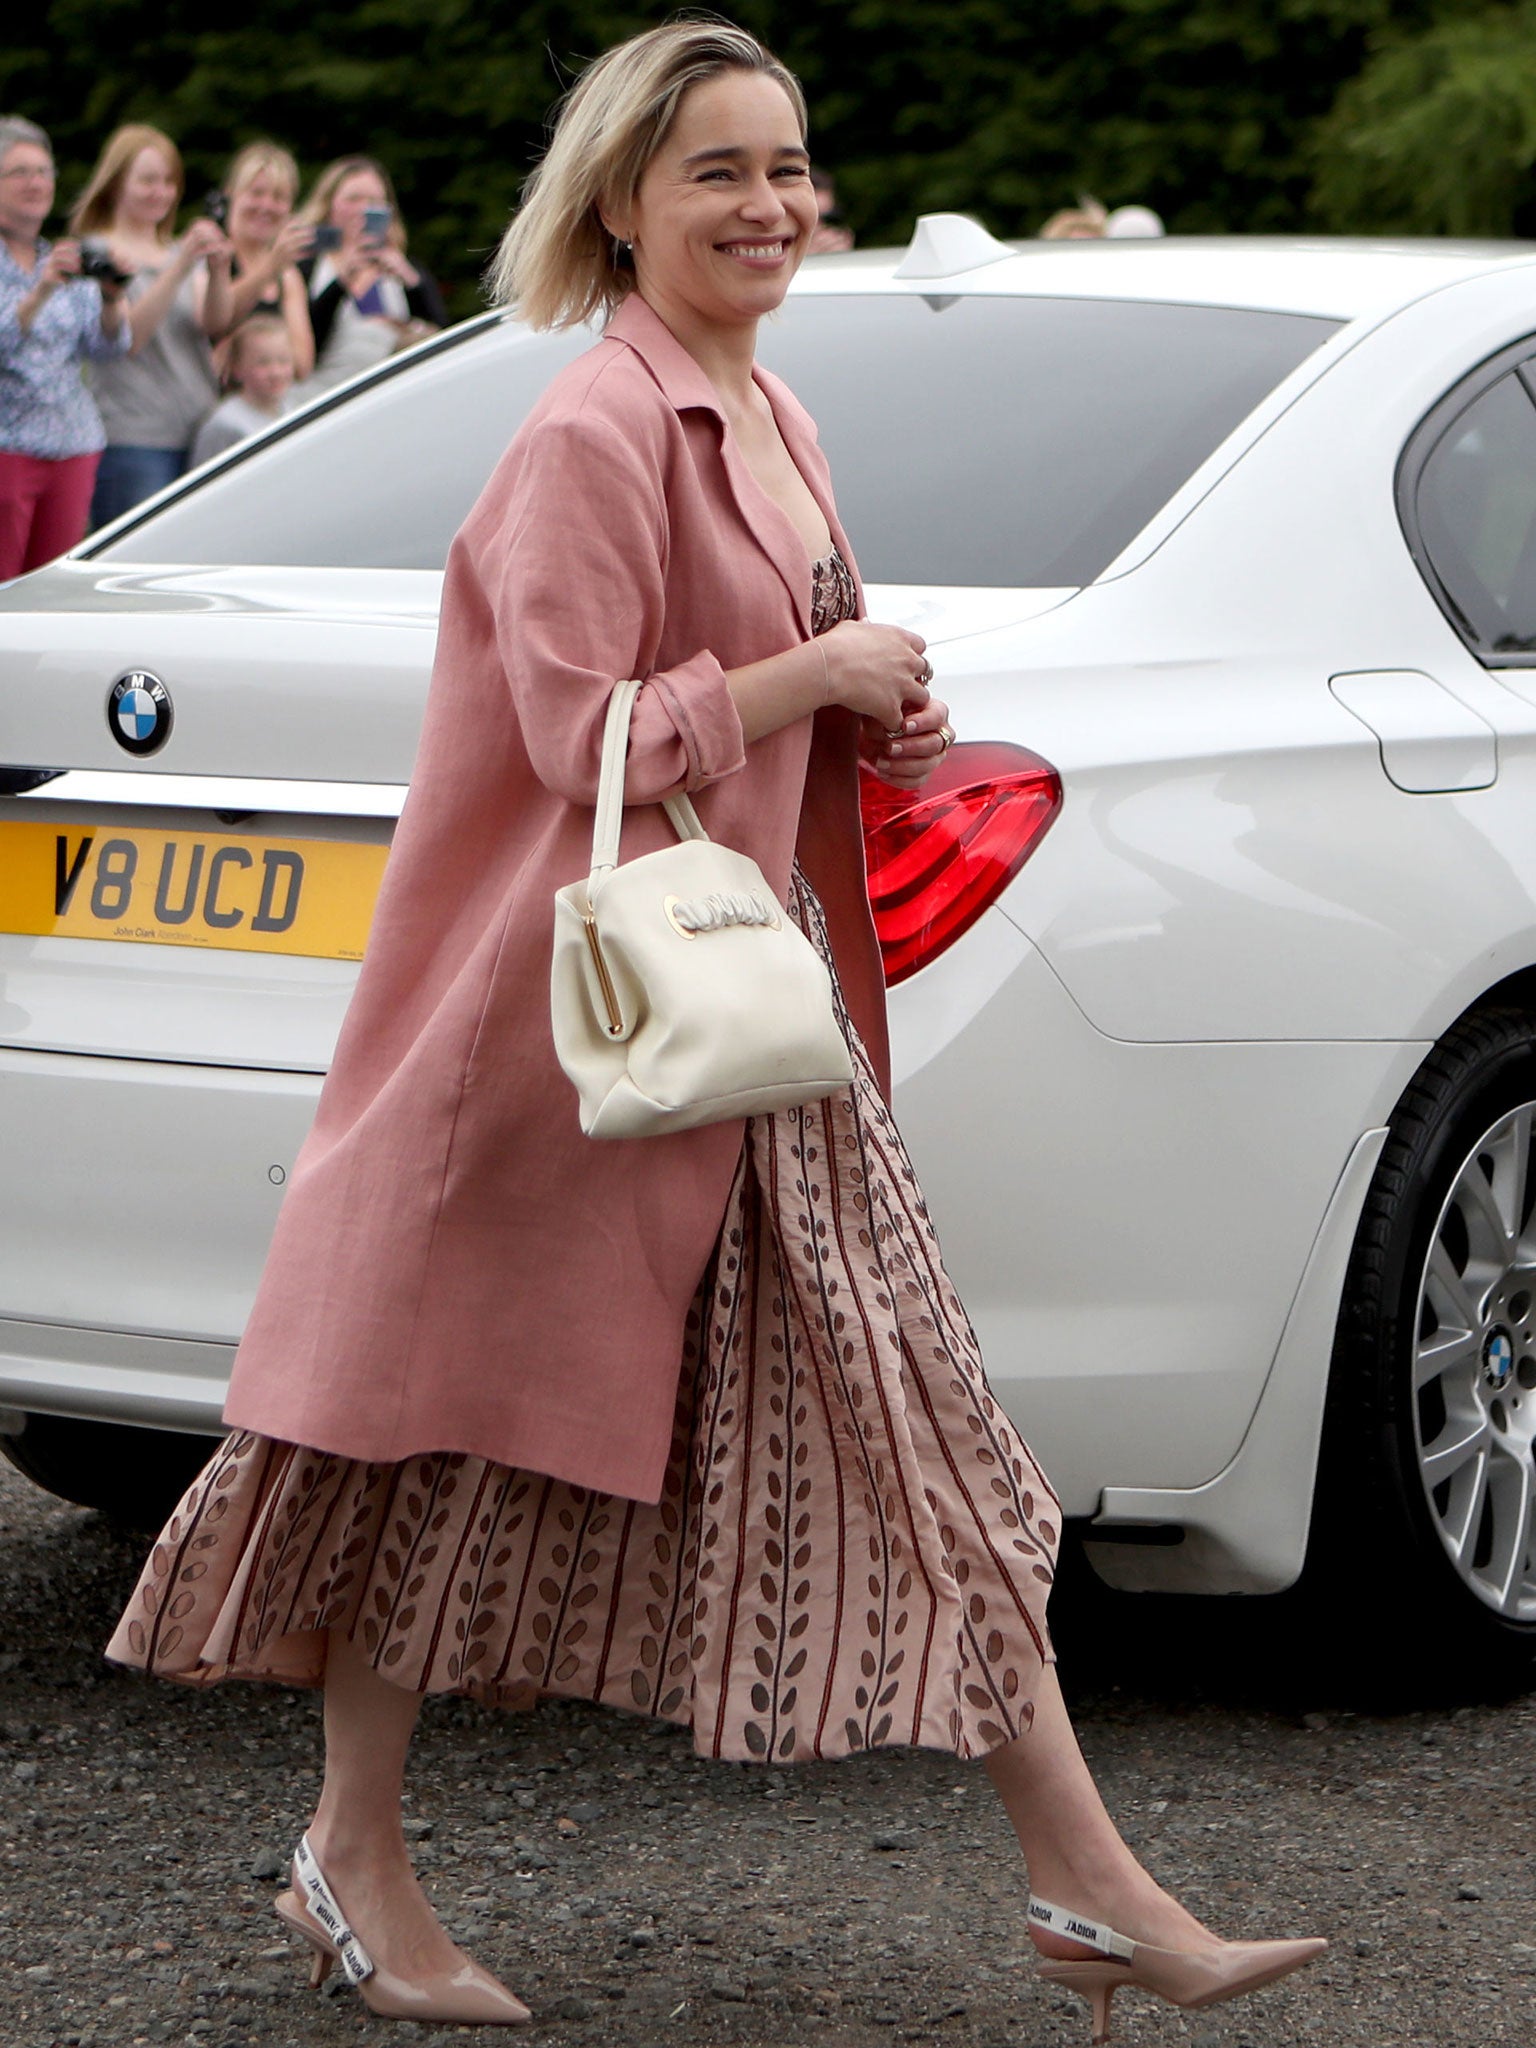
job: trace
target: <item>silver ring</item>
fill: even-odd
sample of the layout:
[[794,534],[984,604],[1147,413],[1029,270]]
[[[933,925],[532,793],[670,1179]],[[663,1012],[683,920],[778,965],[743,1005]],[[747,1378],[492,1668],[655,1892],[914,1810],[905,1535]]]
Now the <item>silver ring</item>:
[[905,736],[905,727],[894,729],[885,729],[885,737],[892,741],[900,739]]
[[925,685],[931,682],[934,675],[934,671],[930,661],[925,657],[922,668],[916,679],[919,683]]

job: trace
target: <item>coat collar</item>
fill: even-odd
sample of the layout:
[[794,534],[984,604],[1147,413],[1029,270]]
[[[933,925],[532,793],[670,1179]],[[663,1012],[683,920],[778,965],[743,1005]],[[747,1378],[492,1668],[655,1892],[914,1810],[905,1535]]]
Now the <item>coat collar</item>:
[[[646,365],[665,398],[676,411],[707,410],[720,421],[722,462],[737,506],[748,529],[778,571],[792,599],[803,636],[811,637],[811,572],[806,547],[789,518],[759,484],[742,457],[716,391],[700,365],[638,292],[631,291],[609,320],[604,335],[630,346]],[[754,364],[753,377],[768,400],[788,451],[826,519],[835,543],[848,559],[848,546],[824,480],[825,472],[810,421],[781,384]]]

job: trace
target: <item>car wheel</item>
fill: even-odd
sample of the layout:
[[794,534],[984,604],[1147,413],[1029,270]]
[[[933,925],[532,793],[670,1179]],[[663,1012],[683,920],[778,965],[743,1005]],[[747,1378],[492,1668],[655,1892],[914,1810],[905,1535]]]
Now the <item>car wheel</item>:
[[21,1433],[0,1435],[0,1451],[17,1469],[47,1491],[64,1500],[98,1510],[132,1530],[158,1530],[212,1451],[216,1439],[155,1429],[31,1413]]
[[1352,1630],[1398,1673],[1416,1668],[1427,1685],[1524,1683],[1536,1672],[1536,1228],[1536,1021],[1521,1011],[1492,1008],[1463,1020],[1426,1059],[1398,1106],[1364,1209],[1347,1275],[1334,1351],[1309,1581],[1326,1581],[1336,1603],[1352,1612]]

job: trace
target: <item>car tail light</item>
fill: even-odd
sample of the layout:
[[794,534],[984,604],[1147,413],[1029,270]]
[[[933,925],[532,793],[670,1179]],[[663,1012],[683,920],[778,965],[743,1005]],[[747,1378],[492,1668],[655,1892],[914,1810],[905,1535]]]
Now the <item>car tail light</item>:
[[867,772],[861,776],[861,802],[869,893],[888,985],[898,984],[934,959],[970,927],[1015,876],[1053,820],[1061,805],[1061,783],[1055,768],[1026,749],[1005,743],[954,743],[919,791],[904,791]]

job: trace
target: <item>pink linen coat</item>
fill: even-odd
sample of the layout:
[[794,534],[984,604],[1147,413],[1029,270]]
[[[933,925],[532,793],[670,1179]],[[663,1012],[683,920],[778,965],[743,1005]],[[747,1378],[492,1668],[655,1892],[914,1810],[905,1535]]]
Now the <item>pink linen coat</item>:
[[[740,1120],[652,1139],[593,1142],[579,1132],[576,1095],[553,1054],[548,995],[554,890],[587,872],[603,718],[615,678],[644,677],[633,720],[623,857],[653,849],[674,836],[655,799],[679,786],[692,793],[709,834],[754,856],[782,899],[797,855],[827,911],[841,982],[877,1069],[885,1064],[884,982],[866,894],[858,804],[857,719],[834,707],[746,746],[723,672],[799,644],[810,634],[811,563],[794,527],[742,462],[708,378],[644,301],[631,296],[592,349],[557,376],[510,446],[453,545],[446,569],[438,647],[415,772],[379,898],[372,936],[313,1127],[296,1163],[228,1393],[228,1425],[375,1462],[453,1449],[642,1501],[658,1499],[668,1451],[686,1315],[720,1225],[744,1131]],[[778,380],[756,372],[788,447],[851,564],[812,422]]]

